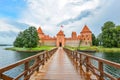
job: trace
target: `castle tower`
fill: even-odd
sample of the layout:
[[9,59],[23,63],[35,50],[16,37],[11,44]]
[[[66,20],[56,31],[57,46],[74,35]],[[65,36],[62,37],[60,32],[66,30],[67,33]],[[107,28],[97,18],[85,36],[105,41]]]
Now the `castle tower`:
[[72,32],[72,36],[71,34],[72,38],[72,39],[76,39],[77,37],[77,36],[76,32]]
[[92,44],[92,33],[89,29],[87,25],[85,25],[81,32],[81,37],[82,43],[80,43],[84,46],[91,46]]
[[59,47],[64,47],[65,41],[65,36],[63,31],[61,29],[57,34],[56,46]]
[[40,45],[44,45],[44,36],[45,36],[40,26],[37,31],[38,33],[39,39],[40,37],[39,44]]

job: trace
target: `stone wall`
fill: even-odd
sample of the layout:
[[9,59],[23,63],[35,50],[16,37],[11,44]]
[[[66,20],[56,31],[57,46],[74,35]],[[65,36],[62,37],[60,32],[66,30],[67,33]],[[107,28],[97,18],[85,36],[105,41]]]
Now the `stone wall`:
[[66,40],[65,42],[65,46],[78,47],[80,42],[80,40]]
[[56,40],[44,40],[44,45],[47,46],[56,46]]
[[88,41],[81,41],[80,46],[91,46],[92,42]]

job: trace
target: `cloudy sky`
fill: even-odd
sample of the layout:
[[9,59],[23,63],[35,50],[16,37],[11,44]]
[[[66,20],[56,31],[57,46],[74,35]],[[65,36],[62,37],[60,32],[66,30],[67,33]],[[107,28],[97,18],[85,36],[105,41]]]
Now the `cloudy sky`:
[[0,44],[3,43],[12,43],[14,40],[17,34],[30,26],[35,26],[37,29],[40,25],[43,30],[45,34],[48,34],[52,36],[55,36],[60,29],[61,24],[63,27],[64,34],[68,37],[70,36],[72,31],[76,31],[78,35],[85,24],[90,28],[90,30],[97,36],[101,31],[101,26],[107,21],[113,21],[116,25],[120,24],[120,1],[118,0],[0,0]]

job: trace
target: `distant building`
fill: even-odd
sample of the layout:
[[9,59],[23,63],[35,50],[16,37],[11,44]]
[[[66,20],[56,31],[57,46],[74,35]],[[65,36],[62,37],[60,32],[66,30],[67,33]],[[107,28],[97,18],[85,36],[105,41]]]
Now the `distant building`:
[[38,34],[40,39],[39,42],[40,45],[54,46],[59,47],[70,46],[74,47],[83,46],[91,46],[92,44],[92,33],[87,26],[86,24],[78,36],[76,33],[77,32],[72,32],[71,36],[72,37],[66,38],[63,31],[61,30],[59,31],[55,37],[50,37],[49,35],[45,35],[42,30],[40,26],[38,29]]

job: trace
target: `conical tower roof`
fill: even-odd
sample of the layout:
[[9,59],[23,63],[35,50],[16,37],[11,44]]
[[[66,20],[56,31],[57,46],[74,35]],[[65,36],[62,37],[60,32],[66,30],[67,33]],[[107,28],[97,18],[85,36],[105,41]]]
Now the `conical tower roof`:
[[89,26],[85,25],[81,32],[82,33],[91,33],[91,32],[88,27]]
[[44,34],[40,26],[37,31],[39,34]]
[[58,35],[64,35],[64,33],[61,29],[57,34]]

